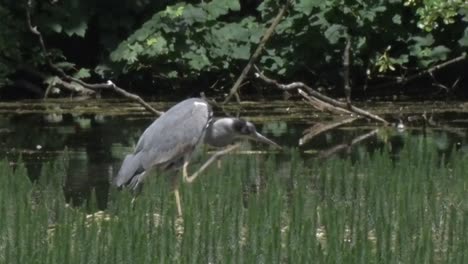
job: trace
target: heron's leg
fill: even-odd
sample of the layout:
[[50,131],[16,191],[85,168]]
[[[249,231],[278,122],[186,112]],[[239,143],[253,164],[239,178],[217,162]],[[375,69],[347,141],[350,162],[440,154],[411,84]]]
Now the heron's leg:
[[177,173],[173,174],[171,179],[172,183],[172,187],[174,191],[175,200],[176,200],[177,211],[179,216],[181,217],[182,215],[182,210],[180,198],[179,187],[179,180],[177,176]]
[[178,214],[181,218],[182,216],[182,211],[180,199],[180,196],[178,188],[174,190],[174,193],[176,201],[177,208]]
[[185,159],[184,162],[182,170],[183,170],[183,179],[185,182],[188,177],[188,170],[189,160],[187,159]]
[[223,155],[224,155],[232,151],[240,146],[240,142],[235,144],[227,147],[217,152],[210,157],[193,175],[189,176],[188,176],[186,168],[186,164],[184,163],[183,173],[183,177],[184,181],[190,183],[194,181],[199,175],[215,161]]

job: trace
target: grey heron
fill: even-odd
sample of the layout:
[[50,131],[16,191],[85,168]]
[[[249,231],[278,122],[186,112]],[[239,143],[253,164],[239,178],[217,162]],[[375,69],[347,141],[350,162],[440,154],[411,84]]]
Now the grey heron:
[[[141,189],[143,183],[150,169],[155,168],[162,170],[178,170],[182,168],[184,182],[191,182],[197,177],[199,172],[208,166],[209,162],[205,163],[198,172],[190,177],[187,172],[187,167],[193,153],[197,146],[203,143],[218,147],[225,147],[241,139],[250,139],[279,147],[277,144],[259,133],[251,122],[236,118],[224,118],[214,119],[211,108],[205,100],[197,98],[190,98],[175,105],[157,119],[142,133],[132,154],[127,154],[113,183],[118,187],[127,186],[137,192]],[[173,184],[178,214],[182,215],[177,178],[174,178]],[[216,153],[209,161],[214,161]]]

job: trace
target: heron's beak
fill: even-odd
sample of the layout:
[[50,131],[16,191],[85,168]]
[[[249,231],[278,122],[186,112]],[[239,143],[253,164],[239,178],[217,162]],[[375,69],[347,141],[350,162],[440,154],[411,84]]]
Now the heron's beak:
[[281,146],[257,132],[254,132],[256,133],[248,137],[251,139],[260,142],[265,143],[280,149],[282,148]]

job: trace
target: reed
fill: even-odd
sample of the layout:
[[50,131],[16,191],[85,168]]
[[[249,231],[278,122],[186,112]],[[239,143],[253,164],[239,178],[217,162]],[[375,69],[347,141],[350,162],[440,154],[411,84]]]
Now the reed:
[[468,209],[466,196],[468,179],[467,157],[454,151],[449,158],[424,147],[423,142],[408,142],[396,161],[385,150],[353,160],[333,159],[322,161],[305,161],[296,149],[279,156],[257,156],[235,155],[224,158],[222,168],[213,167],[192,185],[181,185],[182,202],[184,211],[184,220],[178,218],[167,174],[151,178],[133,207],[130,193],[111,190],[111,201],[106,212],[92,211],[93,206],[74,208],[65,204],[61,188],[66,169],[62,159],[44,166],[39,182],[31,183],[23,166],[11,168],[7,161],[0,162],[0,263],[197,263],[466,263],[468,256]]

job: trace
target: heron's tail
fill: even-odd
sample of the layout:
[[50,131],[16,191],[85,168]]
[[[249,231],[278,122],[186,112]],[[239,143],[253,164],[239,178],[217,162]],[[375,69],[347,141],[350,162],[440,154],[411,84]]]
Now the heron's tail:
[[120,188],[120,187],[127,186],[134,190],[136,190],[141,184],[143,180],[145,174],[145,170],[141,164],[140,159],[138,154],[134,155],[135,154],[128,154],[125,158],[119,171],[117,175],[114,179],[114,185]]

